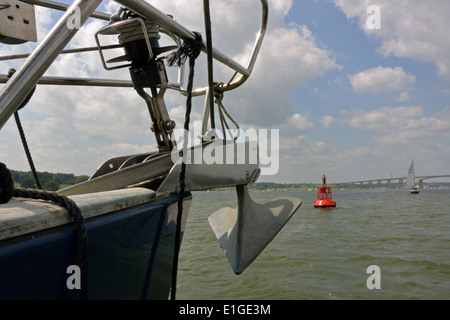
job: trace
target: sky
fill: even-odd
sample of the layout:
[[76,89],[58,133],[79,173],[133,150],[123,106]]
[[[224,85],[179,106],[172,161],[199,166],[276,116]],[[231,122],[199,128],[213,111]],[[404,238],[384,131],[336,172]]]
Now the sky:
[[[262,175],[258,181],[286,183],[319,183],[324,173],[329,183],[406,176],[410,162],[414,160],[416,176],[450,174],[450,33],[450,2],[443,0],[418,1],[356,0],[269,0],[269,22],[261,50],[250,78],[240,87],[224,95],[223,104],[242,129],[279,130],[279,167],[276,174]],[[90,176],[105,161],[113,157],[156,150],[155,140],[149,128],[149,115],[144,101],[130,88],[52,87],[39,84],[32,99],[20,115],[37,170]],[[214,46],[243,65],[247,64],[260,24],[260,2],[255,0],[211,1],[212,37]],[[104,70],[97,52],[61,55],[44,75],[122,79],[130,79],[127,68],[113,71]],[[151,4],[191,30],[204,34],[202,0],[154,0]],[[0,131],[0,160],[11,169],[30,171],[14,120],[12,117]],[[90,18],[69,44],[68,49],[95,45],[94,33],[108,22]],[[177,92],[167,92],[166,105],[178,128],[183,126],[186,98]],[[37,7],[38,43],[42,40],[62,13]],[[206,59],[203,54],[196,62],[194,87],[207,86]],[[30,52],[36,43],[9,46],[0,43],[0,56]],[[214,81],[228,82],[233,73],[216,61],[214,67]],[[203,108],[203,97],[193,98],[192,123],[200,121]],[[25,60],[14,60],[9,62],[0,61],[0,73],[5,74],[12,67],[18,69]],[[119,7],[112,1],[103,1],[97,11],[112,13]],[[176,73],[169,69],[169,78]],[[449,181],[442,178],[428,181]]]

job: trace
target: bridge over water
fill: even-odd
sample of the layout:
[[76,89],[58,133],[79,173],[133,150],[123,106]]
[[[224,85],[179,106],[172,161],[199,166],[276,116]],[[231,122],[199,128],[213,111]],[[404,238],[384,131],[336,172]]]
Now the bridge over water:
[[[387,188],[391,188],[393,184],[397,183],[398,187],[401,188],[405,187],[405,182],[407,178],[405,177],[394,177],[396,178],[391,177],[391,178],[376,179],[368,180],[363,180],[347,182],[331,183],[330,184],[341,186],[354,186],[354,187],[358,186],[363,187],[366,185],[370,188],[376,187],[381,188],[382,185],[385,184]],[[439,178],[446,177],[450,177],[450,173],[449,175],[439,175],[419,176],[415,176],[415,180],[419,182],[418,183],[419,188],[423,188],[423,181],[427,179]]]

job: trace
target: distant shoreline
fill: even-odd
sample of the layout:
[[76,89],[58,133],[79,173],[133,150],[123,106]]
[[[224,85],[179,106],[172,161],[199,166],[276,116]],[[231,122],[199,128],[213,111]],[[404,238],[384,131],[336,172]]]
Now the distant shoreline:
[[[75,176],[73,173],[60,173],[38,172],[38,176],[42,185],[43,185],[46,190],[56,191],[81,182],[88,180],[90,176],[84,175]],[[248,190],[259,191],[306,191],[316,192],[317,188],[322,184],[304,183],[285,183],[263,182],[256,182],[248,185]],[[15,187],[35,188],[34,180],[31,171],[25,172],[26,171],[11,170],[15,183]],[[397,189],[399,188],[398,184],[391,183],[390,187],[385,184],[381,184],[381,186],[375,185],[371,187],[366,184],[362,186],[357,184],[352,186],[346,185],[340,185],[328,184],[332,189],[337,190],[383,189]],[[424,189],[450,188],[450,183],[446,182],[424,182]],[[222,187],[220,188],[215,188],[216,191],[234,191],[235,187]]]

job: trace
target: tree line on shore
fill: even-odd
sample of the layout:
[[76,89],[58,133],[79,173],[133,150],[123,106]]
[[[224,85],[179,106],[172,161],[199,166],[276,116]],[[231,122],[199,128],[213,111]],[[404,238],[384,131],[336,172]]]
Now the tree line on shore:
[[[63,188],[88,180],[89,177],[85,175],[75,176],[74,174],[62,173],[37,172],[37,176],[43,190],[52,191],[56,191]],[[18,171],[14,170],[10,170],[13,177],[15,183],[15,187],[32,188],[37,188],[34,177],[31,171],[29,172]]]

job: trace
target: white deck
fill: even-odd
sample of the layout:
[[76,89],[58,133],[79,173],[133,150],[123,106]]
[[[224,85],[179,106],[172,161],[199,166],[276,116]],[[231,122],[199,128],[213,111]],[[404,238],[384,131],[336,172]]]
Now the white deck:
[[[66,209],[52,202],[48,201],[19,198],[13,198],[6,204],[0,205],[0,240],[14,237],[74,222]],[[139,205],[156,199],[156,193],[151,190],[143,188],[131,188],[126,189],[70,196],[80,209],[85,219]]]

